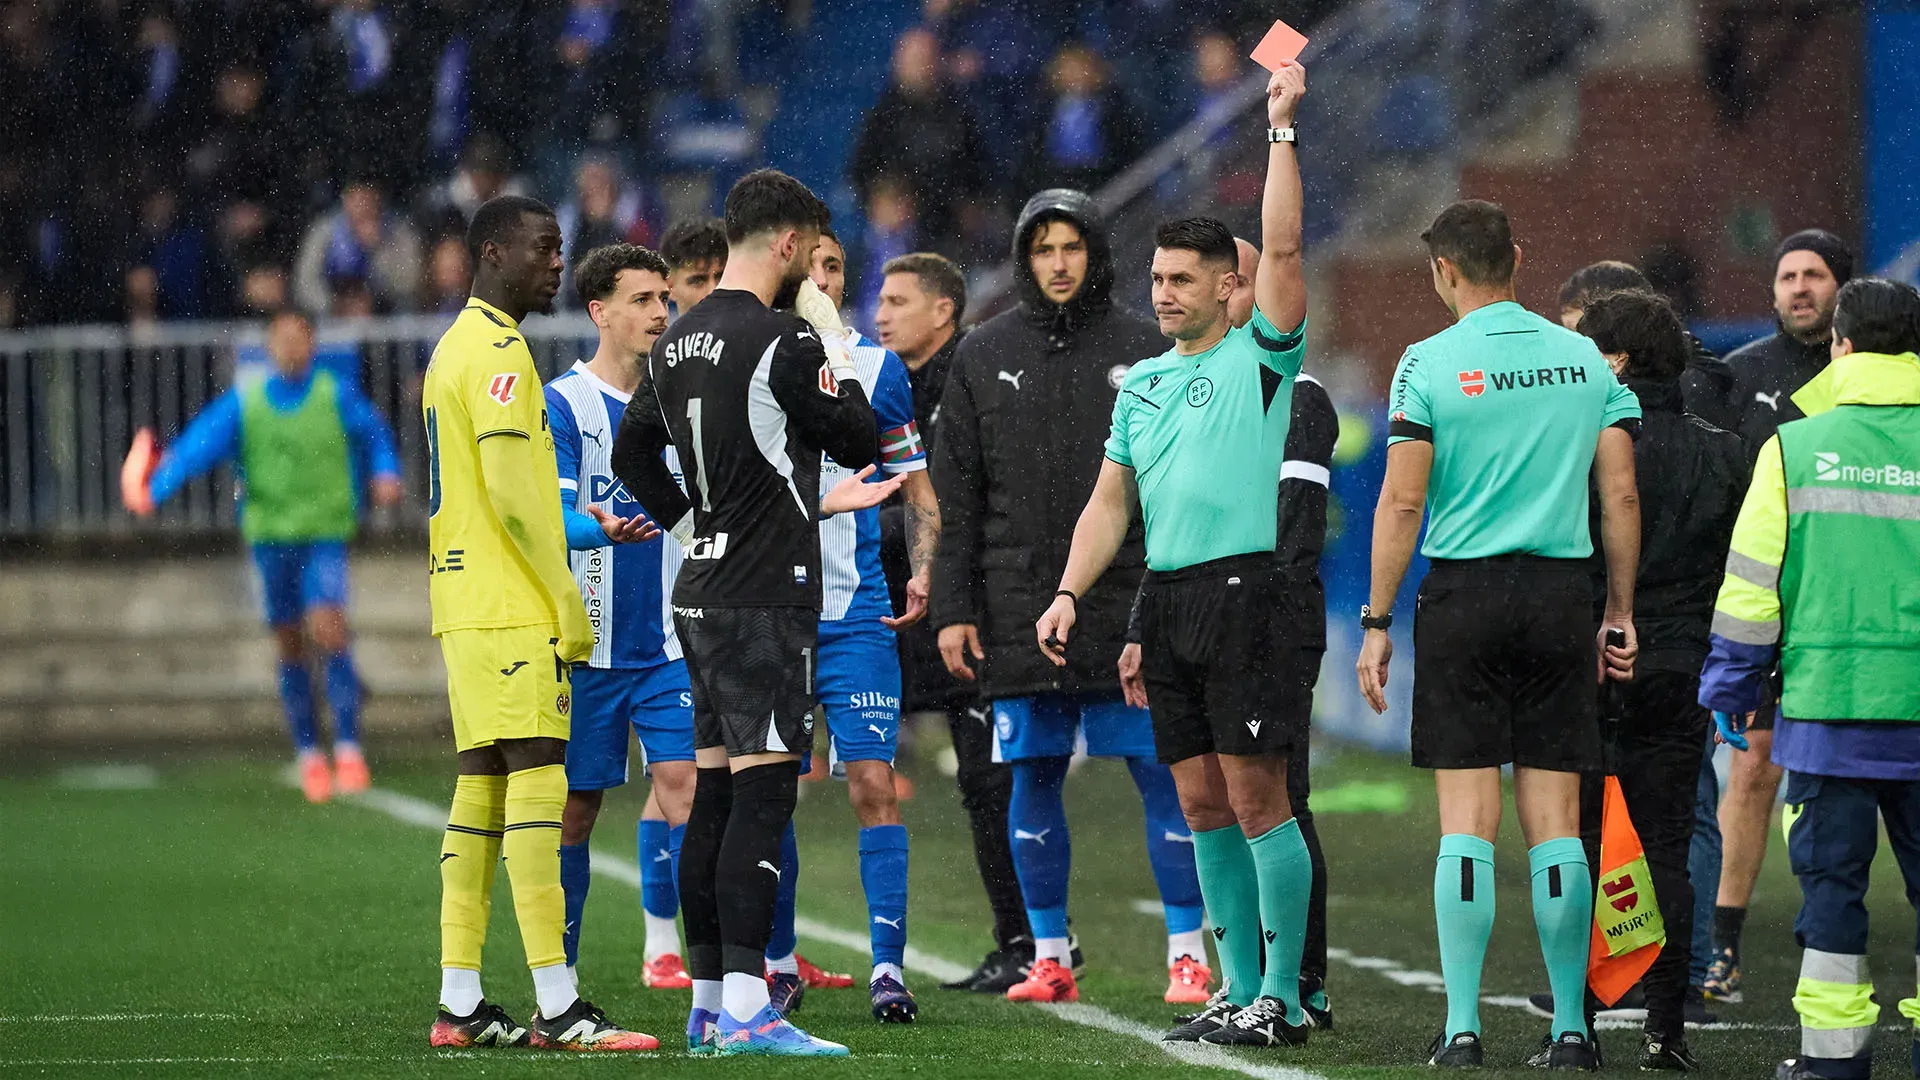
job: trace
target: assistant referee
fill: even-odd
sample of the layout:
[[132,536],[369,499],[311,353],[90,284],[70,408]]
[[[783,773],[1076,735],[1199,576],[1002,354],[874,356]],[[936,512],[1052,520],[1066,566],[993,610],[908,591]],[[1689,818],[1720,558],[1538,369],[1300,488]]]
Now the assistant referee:
[[[1442,830],[1434,893],[1449,1017],[1429,1056],[1435,1066],[1479,1066],[1479,978],[1494,916],[1493,842],[1501,813],[1500,766],[1513,763],[1516,809],[1529,847],[1534,913],[1556,1005],[1546,1063],[1555,1068],[1595,1069],[1598,1056],[1582,1011],[1593,892],[1578,822],[1579,772],[1601,765],[1596,682],[1604,674],[1629,680],[1636,651],[1631,606],[1640,535],[1632,443],[1641,409],[1589,339],[1525,310],[1514,300],[1513,279],[1520,255],[1502,208],[1471,200],[1445,208],[1426,233],[1434,286],[1456,325],[1407,349],[1391,383],[1388,465],[1374,525],[1370,603],[1361,612],[1365,638],[1357,668],[1361,692],[1376,712],[1384,712],[1393,604],[1419,534],[1423,505],[1432,518],[1421,551],[1433,563],[1416,599],[1412,763],[1435,771]],[[1608,585],[1599,642],[1616,629],[1626,642],[1597,658],[1586,561],[1590,556],[1588,474],[1599,481]]]

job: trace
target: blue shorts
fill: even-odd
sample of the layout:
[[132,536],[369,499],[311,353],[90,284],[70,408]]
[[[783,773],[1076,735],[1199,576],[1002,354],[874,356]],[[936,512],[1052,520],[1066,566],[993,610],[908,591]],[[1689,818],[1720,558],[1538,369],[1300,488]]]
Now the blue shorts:
[[830,736],[830,761],[836,775],[845,775],[839,764],[852,761],[893,761],[896,753],[902,688],[902,679],[896,635],[875,620],[822,621],[819,628],[815,680],[817,698],[823,707]]
[[577,665],[572,670],[572,727],[565,760],[569,790],[601,790],[622,785],[628,778],[628,724],[640,740],[643,767],[660,762],[695,760],[692,699],[686,664],[681,660],[675,660],[647,669],[606,669]]
[[306,612],[323,607],[345,607],[348,593],[348,561],[345,544],[341,541],[319,541],[308,543],[260,543],[252,546],[266,621],[271,627],[299,624]]
[[1149,711],[1128,706],[1118,695],[1076,695],[1049,693],[1029,697],[1001,699],[993,702],[995,728],[994,761],[1009,762],[1035,758],[1068,756],[1081,749],[1091,756],[1157,758]]

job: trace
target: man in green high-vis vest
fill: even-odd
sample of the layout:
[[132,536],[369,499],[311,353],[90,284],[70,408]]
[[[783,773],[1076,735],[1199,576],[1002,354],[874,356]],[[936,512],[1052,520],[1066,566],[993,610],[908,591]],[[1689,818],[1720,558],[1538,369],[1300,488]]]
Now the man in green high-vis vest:
[[[275,633],[279,657],[278,686],[300,764],[303,790],[310,801],[325,802],[336,785],[344,792],[365,791],[371,779],[358,742],[359,683],[351,655],[345,607],[348,586],[346,545],[357,529],[360,471],[365,468],[375,503],[398,503],[404,492],[391,430],[372,404],[346,381],[314,365],[314,325],[303,312],[288,310],[275,315],[266,330],[273,372],[245,374],[197,415],[160,461],[150,480],[127,490],[128,508],[144,518],[193,479],[228,461],[235,466],[242,530],[258,568],[267,621]],[[307,642],[309,637],[324,661],[326,694],[336,727],[332,768],[317,744],[315,696]]]
[[[1783,684],[1771,761],[1788,771],[1786,825],[1789,858],[1804,895],[1794,934],[1805,951],[1793,1001],[1801,1019],[1801,1053],[1778,1066],[1778,1080],[1866,1080],[1872,1070],[1872,1036],[1880,1011],[1868,971],[1866,894],[1882,821],[1911,898],[1920,884],[1920,356],[1920,294],[1908,285],[1870,278],[1851,281],[1838,293],[1830,365],[1791,397],[1807,418],[1786,423],[1763,445],[1736,525],[1713,621],[1699,701],[1712,711],[1722,739],[1744,749],[1745,716],[1761,704],[1768,674],[1778,662]],[[1920,1000],[1920,994],[1899,1002],[1899,1012],[1915,1023],[1914,1072],[1920,1076]]]

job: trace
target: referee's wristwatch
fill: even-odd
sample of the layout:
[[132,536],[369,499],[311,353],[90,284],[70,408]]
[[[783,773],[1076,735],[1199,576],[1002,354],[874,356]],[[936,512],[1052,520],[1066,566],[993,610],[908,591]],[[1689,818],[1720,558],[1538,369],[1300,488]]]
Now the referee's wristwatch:
[[1363,630],[1388,630],[1394,620],[1391,612],[1375,615],[1369,605],[1363,605],[1361,609],[1360,622]]
[[1268,144],[1279,143],[1285,143],[1298,145],[1298,141],[1295,127],[1291,125],[1283,128],[1268,127],[1267,132],[1267,140]]

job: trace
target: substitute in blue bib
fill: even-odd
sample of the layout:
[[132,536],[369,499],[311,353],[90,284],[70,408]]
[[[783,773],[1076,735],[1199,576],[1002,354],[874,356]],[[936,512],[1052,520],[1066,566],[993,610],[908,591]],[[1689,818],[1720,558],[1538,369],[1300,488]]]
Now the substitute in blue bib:
[[[348,543],[356,533],[363,482],[375,502],[392,506],[404,497],[400,464],[386,420],[352,383],[314,365],[314,325],[308,315],[288,308],[272,316],[265,339],[274,370],[242,372],[233,385],[196,416],[158,464],[143,493],[136,489],[130,508],[144,517],[195,478],[228,461],[234,466],[242,532],[252,551],[266,621],[274,632],[278,653],[278,685],[308,800],[323,803],[335,789],[347,793],[366,791],[372,779],[357,737],[362,688],[352,655],[346,607],[348,594]],[[310,641],[323,658],[325,695],[335,726],[332,769],[319,746]]]
[[[595,355],[558,376],[545,389],[572,572],[596,636],[593,652],[573,673],[572,730],[566,757],[568,795],[560,848],[567,917],[567,964],[577,966],[583,913],[592,874],[588,844],[605,790],[627,782],[630,731],[638,737],[651,788],[648,804],[659,807],[662,820],[638,827],[637,854],[644,867],[665,851],[667,892],[690,807],[695,777],[692,702],[688,674],[671,616],[670,595],[683,558],[679,542],[653,527],[611,469],[612,438],[641,382],[647,354],[667,325],[668,266],[659,255],[635,244],[609,244],[586,253],[574,267],[573,284],[601,335]],[[677,906],[643,885],[642,903],[647,933],[643,983],[650,987],[689,987],[675,924]],[[663,453],[677,478],[677,459],[671,447]]]
[[[1430,522],[1422,550],[1433,562],[1416,602],[1412,724],[1413,764],[1435,770],[1442,830],[1433,888],[1448,1015],[1428,1057],[1437,1066],[1481,1065],[1479,989],[1494,910],[1492,863],[1501,803],[1500,767],[1511,762],[1533,888],[1533,912],[1555,1004],[1548,1044],[1531,1064],[1593,1070],[1599,1061],[1583,1009],[1593,894],[1591,872],[1579,836],[1579,773],[1601,765],[1597,683],[1630,679],[1636,651],[1631,607],[1640,542],[1631,438],[1641,412],[1591,340],[1523,309],[1515,300],[1514,276],[1520,258],[1505,211],[1490,202],[1466,201],[1446,208],[1426,232],[1434,289],[1456,320],[1454,326],[1407,349],[1392,383],[1387,471],[1374,524],[1370,601],[1361,611],[1364,642],[1357,666],[1359,689],[1375,712],[1384,712],[1393,604],[1415,546],[1424,510]],[[1607,582],[1605,612],[1596,636],[1589,571],[1589,477],[1599,492]],[[1621,634],[1625,645],[1601,647],[1609,631]]]

